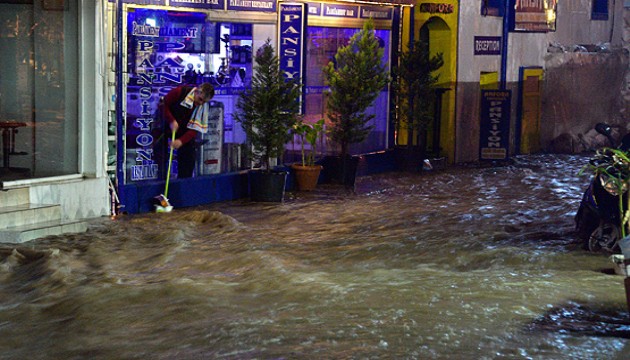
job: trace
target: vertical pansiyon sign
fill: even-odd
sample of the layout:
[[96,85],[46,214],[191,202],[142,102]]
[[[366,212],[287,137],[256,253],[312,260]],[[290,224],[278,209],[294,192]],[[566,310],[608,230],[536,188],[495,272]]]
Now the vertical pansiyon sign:
[[504,160],[508,158],[510,114],[511,104],[511,90],[486,90],[482,92],[481,100],[480,127],[480,160]]
[[[281,3],[279,11],[279,39],[278,43],[279,51],[280,69],[287,80],[295,80],[303,84],[303,63],[306,21],[307,12],[306,11],[306,4],[302,3]],[[303,104],[302,96],[299,103]]]

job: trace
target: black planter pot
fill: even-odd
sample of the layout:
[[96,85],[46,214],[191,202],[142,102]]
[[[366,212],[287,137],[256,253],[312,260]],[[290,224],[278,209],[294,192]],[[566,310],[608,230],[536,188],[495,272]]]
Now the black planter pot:
[[344,174],[343,163],[341,156],[332,156],[325,158],[323,163],[326,181],[335,184],[341,184],[347,187],[354,187],[355,183],[358,166],[360,158],[356,156],[347,156],[345,159],[345,172]]
[[411,147],[403,146],[401,147],[396,147],[394,151],[395,157],[396,166],[398,170],[406,172],[417,172],[422,170],[423,162],[423,153],[420,147]]
[[253,170],[249,172],[250,198],[252,201],[263,202],[282,202],[284,197],[285,187],[288,172],[284,171],[269,171]]

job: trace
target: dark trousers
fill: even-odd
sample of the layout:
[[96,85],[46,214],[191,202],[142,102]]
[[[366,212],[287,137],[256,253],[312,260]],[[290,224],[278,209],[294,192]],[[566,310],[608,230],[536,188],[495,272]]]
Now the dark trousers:
[[195,152],[194,140],[189,143],[184,145],[177,150],[178,172],[178,178],[187,178],[192,177],[195,166],[196,150]]

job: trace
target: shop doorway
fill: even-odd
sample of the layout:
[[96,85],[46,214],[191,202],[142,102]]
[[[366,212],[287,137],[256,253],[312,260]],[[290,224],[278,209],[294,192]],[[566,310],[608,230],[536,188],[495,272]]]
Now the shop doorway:
[[426,145],[425,151],[428,157],[442,157],[453,158],[454,150],[454,132],[452,122],[452,110],[454,103],[454,97],[452,96],[451,85],[454,80],[453,62],[455,59],[452,41],[452,30],[444,20],[438,17],[432,17],[423,24],[419,31],[419,39],[429,44],[429,56],[434,56],[439,53],[443,55],[444,65],[437,72],[439,76],[438,82],[435,86],[435,96],[431,107],[434,112],[433,121],[428,124],[426,133],[420,141]]
[[529,154],[537,152],[541,150],[540,139],[540,129],[542,85],[543,68],[528,68],[522,67],[519,72],[519,84],[520,90],[519,109],[519,113],[517,129],[516,145],[521,154]]
[[79,170],[78,70],[78,36],[76,32],[79,6],[77,1],[66,1],[66,6],[62,12],[34,5],[32,1],[5,2],[0,2],[0,21],[3,25],[0,29],[0,97],[0,151],[3,160],[0,166],[0,188],[8,182],[77,174]]

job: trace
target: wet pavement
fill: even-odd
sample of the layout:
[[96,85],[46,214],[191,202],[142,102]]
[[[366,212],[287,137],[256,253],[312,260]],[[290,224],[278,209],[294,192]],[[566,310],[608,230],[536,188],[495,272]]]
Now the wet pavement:
[[145,214],[93,221],[87,233],[46,238],[17,246],[0,243],[0,359],[434,359],[630,359],[630,317],[627,310],[622,276],[609,274],[613,265],[607,255],[585,252],[576,241],[573,218],[589,178],[577,175],[587,157],[540,155],[515,158],[514,165],[498,167],[455,166],[435,172],[381,174],[359,178],[354,193],[336,186],[322,185],[313,193],[289,193],[284,204],[265,204],[240,200],[158,214]]

